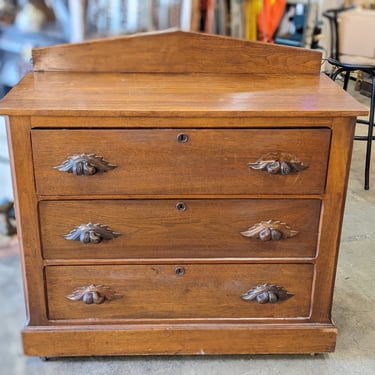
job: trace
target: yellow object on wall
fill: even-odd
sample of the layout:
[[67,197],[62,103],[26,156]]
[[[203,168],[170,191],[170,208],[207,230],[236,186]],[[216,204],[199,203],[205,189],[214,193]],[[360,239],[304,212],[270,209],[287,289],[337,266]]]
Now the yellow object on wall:
[[245,38],[253,41],[258,40],[265,42],[273,42],[273,36],[283,15],[286,4],[286,0],[246,0],[244,3],[245,25]]
[[257,30],[258,32],[257,23],[257,16],[260,11],[261,11],[262,7],[262,0],[246,0],[244,4],[245,24],[245,35],[246,39],[254,41],[258,40],[257,39]]

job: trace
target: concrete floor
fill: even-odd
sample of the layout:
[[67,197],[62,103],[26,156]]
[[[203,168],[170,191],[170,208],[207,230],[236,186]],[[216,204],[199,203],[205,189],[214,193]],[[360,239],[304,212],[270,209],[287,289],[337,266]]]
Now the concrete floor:
[[[24,319],[24,307],[20,267],[16,240],[6,246],[0,242],[0,331],[0,374],[8,375],[87,374],[115,374],[205,375],[212,374],[219,375],[282,374],[327,375],[348,374],[369,375],[375,374],[375,203],[375,150],[373,157],[371,183],[371,191],[363,191],[364,142],[355,142],[341,244],[333,309],[333,317],[339,329],[336,353],[314,356],[307,355],[259,356],[162,357],[67,358],[63,359],[54,359],[44,362],[36,357],[27,357],[22,354],[20,335]],[[368,98],[357,94],[358,99],[368,105]]]

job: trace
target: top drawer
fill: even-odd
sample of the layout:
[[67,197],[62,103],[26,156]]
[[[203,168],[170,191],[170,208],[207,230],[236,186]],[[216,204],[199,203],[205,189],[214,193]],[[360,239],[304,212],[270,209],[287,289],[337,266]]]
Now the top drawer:
[[[198,194],[294,194],[323,193],[325,186],[330,140],[330,129],[261,129],[217,130],[200,129],[92,130],[32,130],[32,142],[37,191],[41,195],[143,194],[179,195]],[[78,157],[83,154],[94,154],[116,167],[104,172],[97,166],[98,160],[84,162]],[[294,169],[296,159],[306,167],[302,170],[288,172],[288,168]],[[279,157],[280,153],[285,160],[281,168],[286,174],[279,173]],[[250,162],[255,167],[269,167],[269,171],[249,168]],[[61,171],[55,168],[62,165],[68,171]]]

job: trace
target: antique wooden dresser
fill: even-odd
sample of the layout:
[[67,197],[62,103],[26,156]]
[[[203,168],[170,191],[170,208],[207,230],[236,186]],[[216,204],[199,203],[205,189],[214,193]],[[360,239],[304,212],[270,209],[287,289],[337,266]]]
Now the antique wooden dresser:
[[0,113],[7,115],[7,126],[11,151],[27,310],[27,320],[23,335],[24,352],[29,355],[48,356],[155,354],[312,353],[334,351],[337,330],[331,319],[331,309],[355,118],[367,111],[320,72],[321,54],[315,51],[243,41],[225,37],[174,31],[114,38],[33,50],[33,68],[0,104]]

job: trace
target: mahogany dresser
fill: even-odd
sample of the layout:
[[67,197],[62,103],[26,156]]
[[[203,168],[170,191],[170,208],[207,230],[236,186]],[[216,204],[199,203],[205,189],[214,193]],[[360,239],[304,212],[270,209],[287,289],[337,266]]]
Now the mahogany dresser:
[[0,103],[0,113],[7,115],[25,288],[27,319],[22,335],[26,355],[49,356],[164,354],[327,353],[335,349],[336,328],[331,319],[332,298],[355,120],[355,116],[365,114],[366,110],[320,72],[321,56],[319,52],[202,34],[173,31],[114,38],[36,49],[33,54],[33,69]]

